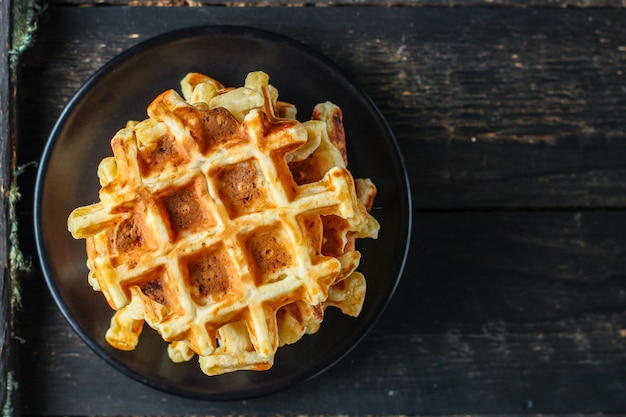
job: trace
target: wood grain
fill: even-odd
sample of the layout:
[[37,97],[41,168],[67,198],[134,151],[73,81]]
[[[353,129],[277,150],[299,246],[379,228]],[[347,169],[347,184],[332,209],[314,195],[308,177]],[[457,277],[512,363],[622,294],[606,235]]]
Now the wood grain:
[[366,415],[370,413],[396,415],[520,414],[525,412],[548,413],[618,413],[626,408],[624,369],[626,364],[626,214],[619,212],[542,212],[487,212],[421,213],[414,218],[414,239],[409,257],[413,260],[391,304],[371,333],[349,356],[323,375],[270,397],[223,403],[195,401],[159,393],[119,374],[91,352],[61,318],[44,287],[34,281],[29,284],[29,302],[40,304],[40,315],[25,317],[23,337],[29,340],[24,359],[33,365],[25,371],[22,388],[41,402],[25,404],[24,415],[52,414],[163,415],[286,415]]
[[[389,122],[403,151],[411,157],[407,163],[416,209],[486,208],[490,207],[549,208],[621,208],[626,206],[626,173],[622,161],[626,160],[626,96],[622,91],[626,61],[625,10],[526,10],[502,8],[490,9],[462,9],[289,8],[285,9],[225,8],[61,8],[49,10],[51,26],[43,29],[39,47],[31,53],[23,71],[54,79],[55,89],[26,89],[44,97],[26,97],[24,114],[38,118],[23,123],[28,135],[41,143],[46,137],[29,131],[42,123],[49,131],[68,99],[93,72],[121,51],[158,33],[184,26],[221,23],[247,24],[281,32],[313,46],[338,63],[369,94]],[[39,158],[37,146],[23,151],[25,160]],[[323,37],[307,28],[324,26]],[[135,23],[143,18],[147,23],[140,26]],[[279,26],[271,19],[281,19]]]
[[11,278],[9,259],[9,192],[11,184],[11,168],[13,161],[11,130],[12,121],[11,112],[14,97],[12,89],[9,52],[8,47],[11,42],[11,28],[10,13],[12,1],[3,1],[0,5],[0,45],[4,46],[0,50],[0,322],[3,326],[0,330],[0,404],[5,414],[19,414],[18,394],[13,384],[17,377],[16,372],[17,357],[14,352],[13,345],[13,320],[11,304],[13,285]]
[[624,0],[329,0],[199,0],[51,0],[58,4],[84,5],[117,5],[172,7],[189,6],[193,7],[206,6],[246,7],[254,6],[259,7],[276,7],[280,6],[293,7],[298,7],[366,6],[389,7],[498,7],[525,8],[529,7],[548,8],[622,8],[625,4]]
[[[24,56],[20,89],[19,158],[22,164],[38,159],[52,126],[67,102],[89,76],[118,53],[143,40],[172,29],[202,24],[242,24],[273,30],[303,41],[333,59],[367,92],[386,117],[400,144],[411,182],[415,209],[410,260],[392,304],[369,335],[346,359],[321,376],[271,397],[227,403],[201,402],[166,395],[126,378],[95,356],[62,319],[38,271],[24,281],[25,309],[20,318],[21,362],[33,365],[23,371],[22,391],[29,393],[22,410],[27,415],[290,415],[302,414],[363,415],[379,414],[485,415],[622,413],[626,408],[626,290],[626,226],[624,176],[626,101],[623,90],[624,47],[626,10],[605,2],[606,8],[583,8],[583,1],[576,7],[402,7],[274,8],[172,7],[76,7],[72,3],[51,4],[36,45]],[[27,194],[20,206],[24,251],[34,258],[30,199]],[[32,189],[35,175],[32,169],[19,178],[21,189]],[[519,6],[518,2],[493,2],[502,6]]]

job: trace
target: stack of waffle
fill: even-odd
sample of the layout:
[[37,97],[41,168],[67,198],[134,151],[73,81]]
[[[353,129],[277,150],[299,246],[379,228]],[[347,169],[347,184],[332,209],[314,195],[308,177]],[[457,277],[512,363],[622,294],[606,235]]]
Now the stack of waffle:
[[98,168],[100,202],[73,210],[67,224],[74,238],[86,239],[88,279],[94,290],[102,292],[114,312],[106,338],[111,345],[122,350],[134,350],[145,323],[157,331],[168,344],[168,354],[174,362],[186,361],[198,354],[201,370],[209,376],[245,369],[262,370],[272,367],[277,349],[319,329],[327,306],[339,307],[344,314],[358,316],[363,305],[366,287],[365,277],[357,270],[361,255],[355,248],[356,238],[377,238],[379,225],[369,212],[377,190],[369,179],[354,179],[347,169],[346,146],[341,109],[330,102],[317,104],[309,121],[298,122],[294,105],[278,100],[278,92],[264,72],[251,72],[240,88],[226,88],[213,78],[197,73],[188,74],[181,82],[182,96],[173,90],[164,91],[148,107],[148,120],[127,123],[111,140],[113,155],[102,160]]

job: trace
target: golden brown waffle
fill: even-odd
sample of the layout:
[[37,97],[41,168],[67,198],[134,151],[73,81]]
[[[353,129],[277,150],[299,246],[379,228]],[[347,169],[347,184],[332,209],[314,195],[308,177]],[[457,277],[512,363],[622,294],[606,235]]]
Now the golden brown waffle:
[[370,180],[354,180],[346,167],[345,139],[340,109],[331,103],[322,103],[314,109],[312,120],[300,123],[295,118],[296,107],[278,100],[278,92],[263,72],[249,73],[242,88],[225,88],[220,82],[201,74],[188,74],[181,83],[183,98],[172,89],[160,94],[148,107],[148,120],[130,123],[111,140],[114,157],[105,158],[97,168],[101,187],[99,203],[75,209],[68,218],[68,227],[74,237],[86,239],[90,285],[103,293],[109,305],[116,310],[105,338],[114,348],[134,350],[145,321],[169,344],[169,357],[176,362],[190,360],[197,353],[202,371],[211,375],[243,369],[266,369],[273,365],[275,350],[319,329],[325,306],[336,306],[349,315],[358,316],[365,296],[365,278],[356,270],[361,257],[354,244],[356,238],[377,236],[379,225],[368,212],[376,191]]

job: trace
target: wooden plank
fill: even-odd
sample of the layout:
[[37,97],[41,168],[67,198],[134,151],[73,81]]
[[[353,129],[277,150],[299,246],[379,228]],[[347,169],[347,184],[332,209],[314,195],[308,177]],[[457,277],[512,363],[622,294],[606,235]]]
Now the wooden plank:
[[[340,64],[369,94],[390,123],[404,153],[410,156],[407,161],[416,209],[510,207],[543,208],[626,207],[624,160],[626,156],[626,97],[617,86],[622,85],[626,64],[624,19],[626,10],[573,10],[484,9],[264,8],[51,8],[49,25],[23,68],[31,82],[24,86],[24,131],[40,144],[24,151],[24,161],[38,159],[43,140],[69,98],[91,74],[119,52],[158,33],[188,25],[229,23],[246,24],[284,33],[313,46]],[[322,34],[309,28],[324,26]],[[36,107],[45,104],[46,111]]]
[[31,280],[27,289],[30,305],[36,303],[43,307],[23,324],[23,333],[29,342],[25,347],[25,358],[33,367],[26,370],[21,387],[32,396],[23,409],[25,415],[213,415],[310,415],[427,415],[547,413],[619,413],[626,408],[624,369],[626,364],[626,212],[547,212],[488,212],[419,213],[414,219],[414,237],[410,255],[412,261],[389,308],[371,333],[345,360],[315,379],[270,397],[224,403],[195,401],[162,394],[122,376],[89,351],[58,314],[42,284]]
[[430,143],[410,143],[403,147],[412,157],[407,166],[412,185],[414,208],[426,210],[470,208],[474,209],[505,208],[520,208],[583,209],[603,207],[617,209],[626,208],[626,151],[621,144],[589,146],[570,144],[550,146],[509,143],[505,144],[483,142],[477,143],[466,141],[446,144]]
[[0,321],[2,328],[0,332],[0,405],[5,416],[19,415],[18,391],[16,387],[16,369],[17,357],[13,347],[13,321],[12,300],[13,286],[9,261],[9,216],[11,177],[11,168],[13,160],[11,131],[12,117],[11,107],[13,103],[12,79],[10,64],[9,47],[11,43],[11,11],[12,1],[3,1],[0,5],[0,193]]
[[[87,77],[114,55],[144,39],[170,29],[199,24],[246,24],[281,32],[312,45],[339,63],[375,99],[397,135],[412,178],[416,207],[411,262],[393,302],[372,333],[346,360],[316,379],[271,397],[229,403],[198,402],[162,394],[124,377],[91,353],[63,320],[39,275],[24,282],[25,309],[20,318],[20,332],[25,341],[20,360],[33,365],[23,370],[22,390],[30,394],[21,411],[27,415],[58,415],[409,414],[621,413],[626,407],[624,371],[626,363],[626,295],[624,291],[626,236],[626,219],[620,207],[624,99],[614,92],[623,63],[623,10],[535,10],[418,8],[402,9],[341,8],[85,8],[52,6],[36,46],[24,56],[19,131],[28,141],[19,154],[22,164],[37,159],[52,125],[69,99]],[[25,191],[21,212],[24,236],[31,235],[29,196]],[[486,135],[494,109],[511,111],[493,122],[497,135]],[[32,188],[33,170],[19,178],[24,190]],[[34,257],[33,241],[23,240],[25,253]],[[530,126],[543,127],[536,138]],[[529,91],[533,79],[541,88]]]
[[325,7],[334,6],[371,6],[394,7],[504,7],[525,8],[529,7],[552,8],[620,8],[624,6],[623,0],[253,0],[249,1],[239,0],[52,0],[52,2],[60,4],[83,5],[116,5],[173,7],[186,6],[216,6],[239,7],[259,6],[264,7],[269,6],[273,7],[280,6],[294,7],[309,6]]

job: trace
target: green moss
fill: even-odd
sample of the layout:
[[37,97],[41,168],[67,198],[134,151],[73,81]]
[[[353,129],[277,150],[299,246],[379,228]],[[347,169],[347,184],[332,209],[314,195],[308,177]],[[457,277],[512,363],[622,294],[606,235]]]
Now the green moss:
[[6,383],[6,389],[7,397],[5,402],[2,408],[3,417],[10,417],[16,415],[16,410],[14,409],[14,405],[12,401],[13,396],[13,392],[17,390],[18,383],[14,377],[13,372],[9,371],[7,374]]
[[37,19],[40,13],[45,9],[45,5],[36,0],[14,0],[12,6],[12,36],[11,47],[9,51],[12,69],[15,69],[20,55],[34,42],[37,25]]
[[21,196],[16,181],[18,176],[22,174],[27,167],[36,165],[31,163],[17,167],[13,170],[11,187],[9,193],[9,220],[10,224],[9,237],[10,248],[9,257],[9,261],[12,283],[11,305],[13,310],[17,309],[21,307],[21,295],[19,289],[19,277],[26,273],[30,273],[32,269],[32,260],[26,259],[20,249],[18,227],[18,221],[16,211],[16,206]]
[[9,195],[9,219],[10,223],[9,238],[10,245],[9,254],[9,261],[11,272],[11,288],[12,292],[11,297],[11,301],[12,311],[21,307],[21,297],[19,285],[19,278],[22,273],[30,271],[32,266],[30,262],[26,260],[19,248],[18,229],[18,224],[15,212],[15,206],[21,195],[15,185],[12,185]]
[[[10,228],[9,233],[9,257],[11,288],[10,310],[9,315],[12,321],[16,311],[21,308],[22,304],[20,289],[20,277],[24,274],[29,273],[32,269],[32,265],[31,261],[25,258],[19,247],[18,228],[18,224],[16,212],[16,206],[21,197],[16,183],[16,179],[24,170],[26,166],[21,166],[13,170],[11,187],[8,193],[8,219]],[[9,369],[6,376],[4,404],[2,406],[3,417],[10,417],[15,415],[14,404],[13,402],[17,395],[18,382],[14,376],[13,369]],[[15,338],[14,327],[11,322],[9,333],[11,338]],[[7,347],[9,351],[12,350],[10,344]],[[12,354],[10,351],[7,356]]]
[[[45,8],[44,0],[13,0],[11,7],[12,21],[11,46],[9,51],[11,71],[11,82],[15,83],[16,71],[20,56],[34,41],[37,28],[38,17]],[[12,180],[8,194],[9,216],[9,240],[10,245],[9,260],[12,284],[11,306],[13,310],[22,306],[18,279],[22,273],[30,271],[32,267],[31,262],[25,259],[19,248],[17,215],[15,207],[21,196],[15,179],[23,172],[25,167],[17,167],[13,165]],[[11,163],[15,164],[15,154]],[[14,136],[10,140],[15,141]]]

